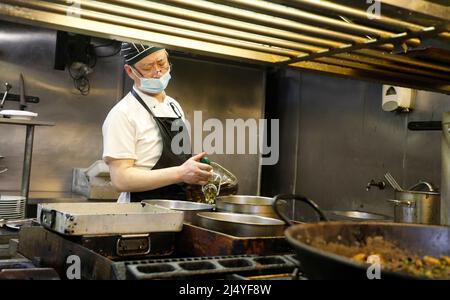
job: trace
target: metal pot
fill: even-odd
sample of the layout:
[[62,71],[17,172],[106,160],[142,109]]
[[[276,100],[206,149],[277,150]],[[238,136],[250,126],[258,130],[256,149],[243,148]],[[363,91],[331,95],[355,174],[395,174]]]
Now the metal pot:
[[213,211],[213,206],[209,204],[192,202],[188,201],[174,200],[153,199],[151,200],[144,200],[140,202],[143,203],[160,206],[174,210],[180,211],[184,211],[184,222],[188,223],[197,224],[197,213],[202,212]]
[[270,218],[254,215],[231,213],[214,212],[202,212],[198,214],[198,221],[200,226],[211,230],[220,232],[239,237],[259,237],[263,236],[267,237],[282,236],[286,227],[284,222],[278,219]]
[[[408,190],[406,191],[395,191],[395,199],[387,200],[394,204],[394,222],[411,223],[440,225],[440,193],[436,192],[430,184],[426,182],[420,182]],[[420,191],[414,190],[423,185],[429,191]]]
[[256,196],[234,195],[232,196],[221,196],[216,199],[216,207],[217,211],[222,211],[236,213],[257,215],[265,217],[274,218],[278,218],[278,216],[273,209],[272,205],[273,203],[273,198]]

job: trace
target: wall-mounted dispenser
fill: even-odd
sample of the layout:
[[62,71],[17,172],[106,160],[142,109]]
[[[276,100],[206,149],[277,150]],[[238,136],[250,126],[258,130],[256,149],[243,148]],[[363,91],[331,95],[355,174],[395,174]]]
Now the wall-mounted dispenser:
[[409,112],[413,107],[416,95],[416,90],[400,87],[389,85],[383,85],[382,106],[383,111],[402,111]]

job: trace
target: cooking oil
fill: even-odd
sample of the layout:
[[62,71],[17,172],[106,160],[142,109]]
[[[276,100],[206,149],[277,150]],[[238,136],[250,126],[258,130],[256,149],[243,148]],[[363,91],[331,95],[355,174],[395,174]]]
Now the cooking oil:
[[215,204],[215,200],[218,195],[220,191],[220,187],[221,177],[219,174],[213,172],[210,177],[207,184],[203,186],[202,187],[202,191],[204,195],[205,199],[206,204]]
[[[210,204],[215,204],[215,200],[217,196],[218,196],[220,191],[221,179],[222,179],[220,175],[214,172],[214,168],[212,172],[207,184],[206,183],[203,187],[202,185],[202,191],[205,199],[205,203]],[[211,165],[211,163],[207,157],[203,157],[200,161],[200,162],[205,163]]]

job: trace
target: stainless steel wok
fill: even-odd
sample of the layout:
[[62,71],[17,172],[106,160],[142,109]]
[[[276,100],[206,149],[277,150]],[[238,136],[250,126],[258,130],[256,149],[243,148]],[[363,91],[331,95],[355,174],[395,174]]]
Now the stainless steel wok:
[[[277,209],[278,201],[292,199],[306,203],[318,213],[321,222],[308,224],[299,224],[290,226],[285,232],[285,236],[296,252],[301,265],[302,270],[308,278],[315,279],[367,279],[367,266],[355,262],[349,258],[311,246],[309,241],[314,237],[318,237],[326,243],[330,242],[351,245],[356,242],[364,243],[368,237],[381,236],[387,241],[408,252],[420,256],[429,255],[437,257],[444,255],[450,256],[450,227],[413,224],[404,224],[385,222],[346,222],[342,221],[328,222],[327,218],[315,203],[304,196],[296,195],[279,195],[274,198],[274,209],[285,222],[290,223],[289,219]],[[409,274],[382,270],[381,279],[416,279],[421,278]]]

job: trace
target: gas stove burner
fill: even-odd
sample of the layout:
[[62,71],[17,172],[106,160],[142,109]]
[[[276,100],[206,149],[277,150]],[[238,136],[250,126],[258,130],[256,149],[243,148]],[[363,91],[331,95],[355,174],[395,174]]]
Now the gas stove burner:
[[191,257],[185,258],[175,258],[118,262],[113,265],[113,270],[119,278],[121,273],[126,276],[118,279],[135,279],[139,280],[156,279],[196,279],[200,278],[217,279],[243,279],[265,279],[281,277],[291,277],[297,266],[294,255],[279,255],[261,256],[238,255],[234,256]]
[[[151,233],[147,236],[88,236],[72,237],[56,233],[41,226],[25,226],[19,232],[19,245],[18,252],[29,258],[39,257],[39,267],[50,267],[56,270],[62,279],[66,278],[67,264],[66,258],[69,254],[78,256],[85,266],[81,269],[81,278],[88,280],[114,280],[176,279],[222,279],[251,280],[278,279],[283,280],[302,279],[301,274],[295,271],[300,265],[292,252],[273,252],[278,249],[284,250],[283,245],[275,246],[278,240],[266,238],[274,244],[265,244],[261,246],[260,239],[227,239],[223,236],[209,235],[196,235],[190,234],[190,244],[187,237],[176,236],[176,233]],[[208,240],[215,243],[222,241],[222,245],[226,246],[225,254],[199,255],[190,250],[196,245],[205,245]],[[246,251],[247,248],[238,248],[245,242],[258,246],[257,253],[228,253],[236,250]],[[217,253],[216,249],[212,249],[211,253]],[[178,239],[177,244],[172,240]],[[178,251],[181,247],[185,251]]]

